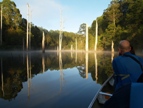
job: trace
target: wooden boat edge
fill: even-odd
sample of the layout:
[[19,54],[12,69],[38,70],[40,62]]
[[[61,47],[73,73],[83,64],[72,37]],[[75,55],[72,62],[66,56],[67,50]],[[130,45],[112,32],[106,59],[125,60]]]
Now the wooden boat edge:
[[110,80],[113,76],[112,74],[102,85],[101,87],[97,92],[93,98],[89,106],[88,107],[88,108],[92,108],[95,101],[98,96],[99,93],[103,88]]

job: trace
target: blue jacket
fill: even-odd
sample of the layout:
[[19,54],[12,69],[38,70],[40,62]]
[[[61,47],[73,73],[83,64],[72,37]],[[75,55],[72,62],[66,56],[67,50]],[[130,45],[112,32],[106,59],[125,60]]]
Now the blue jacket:
[[116,90],[122,86],[128,84],[132,82],[137,82],[138,79],[141,74],[143,73],[141,67],[136,61],[131,58],[127,56],[124,55],[128,55],[131,56],[137,59],[142,65],[143,67],[143,59],[141,57],[134,55],[129,52],[128,52],[124,54],[115,58],[112,63],[113,68],[115,76],[115,90]]

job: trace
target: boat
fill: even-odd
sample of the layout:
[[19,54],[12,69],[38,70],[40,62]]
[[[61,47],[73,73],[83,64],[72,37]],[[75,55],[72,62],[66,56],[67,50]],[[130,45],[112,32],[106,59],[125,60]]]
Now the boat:
[[113,75],[111,75],[102,85],[101,87],[95,95],[90,104],[88,107],[89,108],[101,108],[108,99],[110,99],[110,98],[112,95],[114,91],[114,86],[113,88],[114,82]]

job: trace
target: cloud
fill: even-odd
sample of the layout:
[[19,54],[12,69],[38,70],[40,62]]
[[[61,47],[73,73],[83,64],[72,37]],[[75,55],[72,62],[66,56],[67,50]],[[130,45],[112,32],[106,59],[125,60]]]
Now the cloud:
[[[99,1],[97,0],[90,0],[90,2],[87,0],[48,0],[14,0],[14,1],[20,10],[22,17],[27,19],[27,3],[29,4],[30,8],[30,13],[32,10],[32,23],[35,25],[40,26],[46,29],[51,30],[51,29],[54,30],[60,29],[60,9],[62,9],[62,15],[64,22],[64,26],[63,30],[70,31],[78,31],[80,24],[85,23],[86,23],[90,26],[92,22],[97,16],[101,15],[105,6],[106,3],[106,7],[108,3],[103,2],[104,0]],[[111,0],[105,0],[109,2]]]
[[22,17],[27,19],[27,14],[28,12],[27,7],[27,3],[28,3],[30,8],[29,9],[30,15],[32,15],[31,19],[33,24],[39,26],[41,26],[47,29],[59,29],[60,27],[60,10],[63,10],[64,13],[64,10],[69,10],[69,7],[67,6],[61,5],[58,1],[54,0],[40,0],[42,1],[36,0],[25,0],[23,1],[15,0],[15,2],[18,8],[19,8],[22,15]]
[[30,4],[33,12],[34,17],[39,16],[37,17],[42,16],[47,16],[56,15],[56,14],[62,6],[53,0],[41,0],[39,3],[38,0],[34,0],[36,1],[38,1]]
[[48,16],[55,14],[59,11],[60,8],[62,8],[62,5],[59,4],[53,0],[40,0],[42,1],[36,0],[32,0],[28,2],[28,0],[26,1],[21,3],[19,2],[18,6],[20,9],[20,10],[24,17],[27,15],[27,5],[26,7],[27,3],[28,3],[30,7],[29,10],[32,11],[32,16],[35,17],[39,17],[47,15],[50,15]]

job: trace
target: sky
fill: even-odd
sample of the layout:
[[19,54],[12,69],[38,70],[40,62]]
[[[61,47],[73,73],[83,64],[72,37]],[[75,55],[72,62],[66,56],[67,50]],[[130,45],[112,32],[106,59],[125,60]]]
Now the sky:
[[[47,29],[48,31],[51,30],[58,30],[62,29],[64,31],[72,32],[77,33],[81,24],[85,23],[89,26],[91,26],[92,22],[98,17],[102,15],[104,10],[107,8],[111,1],[112,0],[12,0],[10,1],[14,1],[17,7],[22,15],[23,18],[27,19],[28,9],[27,4],[29,4],[29,12],[31,16],[29,19],[29,21],[33,23],[34,25]],[[63,24],[62,27],[59,25]],[[61,19],[63,23],[59,23],[61,22]]]

